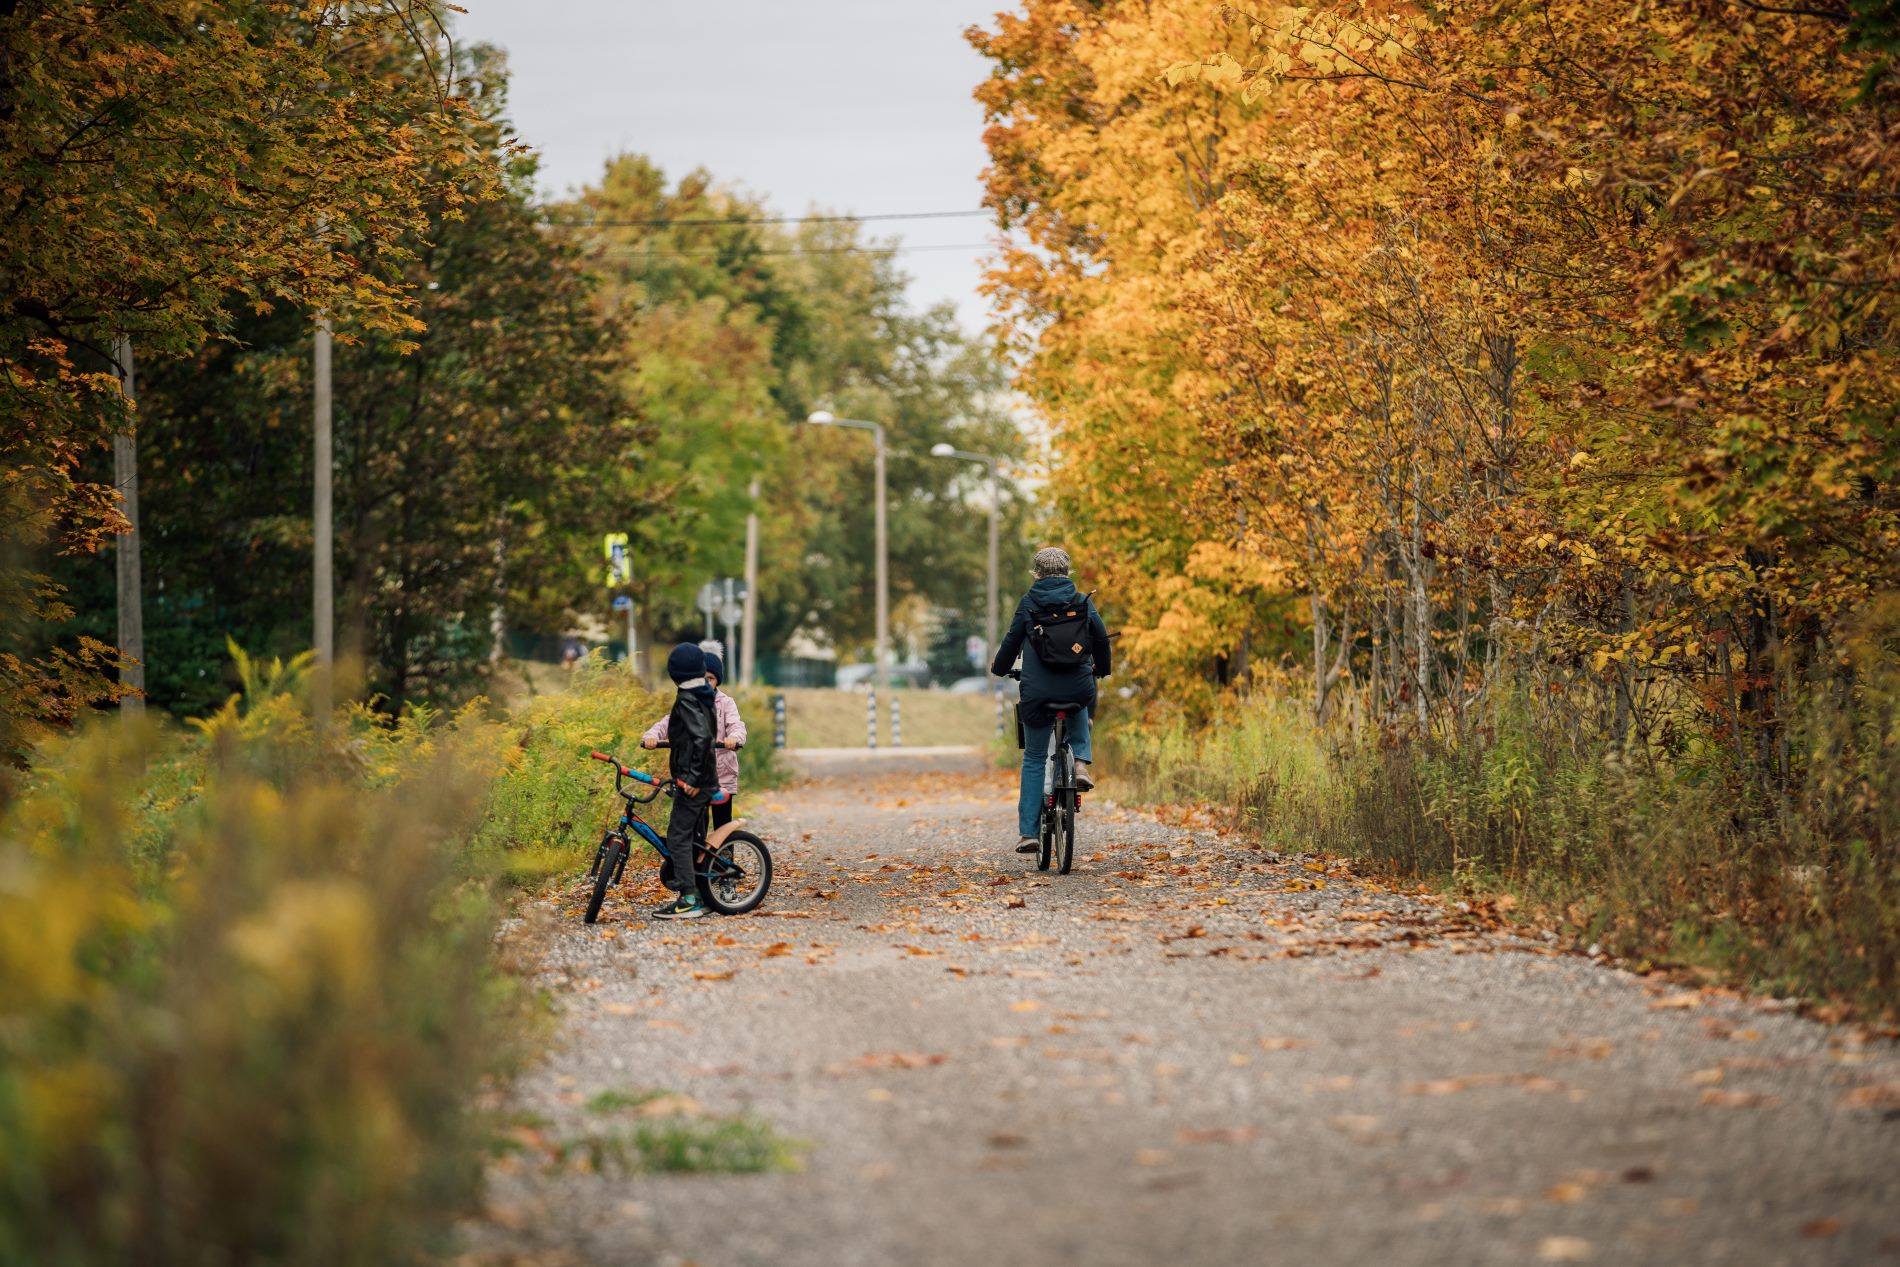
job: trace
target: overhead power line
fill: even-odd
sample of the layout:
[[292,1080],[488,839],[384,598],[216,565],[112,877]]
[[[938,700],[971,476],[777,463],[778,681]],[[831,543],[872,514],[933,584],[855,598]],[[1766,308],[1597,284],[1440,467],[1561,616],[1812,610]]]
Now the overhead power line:
[[994,213],[986,209],[959,210],[900,213],[758,217],[619,219],[556,219],[544,215],[541,222],[552,226],[581,228],[618,227],[737,226],[918,220],[989,216]]
[[[787,256],[873,254],[900,252],[923,252],[964,251],[990,249],[994,244],[985,242],[957,244],[897,244],[878,246],[827,247],[753,250],[744,253],[749,256]],[[711,257],[725,256],[728,252],[718,249],[658,249],[650,250],[632,248],[602,252],[603,257],[632,259],[649,258]]]

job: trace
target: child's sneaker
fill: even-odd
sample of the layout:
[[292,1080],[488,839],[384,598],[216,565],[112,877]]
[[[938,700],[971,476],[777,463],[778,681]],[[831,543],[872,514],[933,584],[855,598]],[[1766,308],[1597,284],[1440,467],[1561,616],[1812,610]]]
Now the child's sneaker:
[[656,914],[655,918],[664,919],[691,919],[704,917],[712,913],[696,893],[682,896],[675,905]]

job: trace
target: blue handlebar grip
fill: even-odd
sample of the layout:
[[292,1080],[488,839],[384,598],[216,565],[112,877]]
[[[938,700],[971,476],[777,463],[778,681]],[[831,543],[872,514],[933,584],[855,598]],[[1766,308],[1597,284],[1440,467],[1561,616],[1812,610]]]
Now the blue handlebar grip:
[[653,784],[656,780],[651,776],[629,768],[623,767],[622,771],[623,775],[644,783]]

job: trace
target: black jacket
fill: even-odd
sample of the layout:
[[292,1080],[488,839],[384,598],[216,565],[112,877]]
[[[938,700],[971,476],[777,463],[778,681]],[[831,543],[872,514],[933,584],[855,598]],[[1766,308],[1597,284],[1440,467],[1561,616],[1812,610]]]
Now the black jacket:
[[1080,594],[1068,577],[1046,577],[1038,579],[1023,597],[991,665],[991,672],[999,676],[1011,667],[1020,652],[1023,658],[1021,696],[1026,716],[1040,724],[1042,719],[1039,705],[1060,700],[1091,702],[1095,699],[1095,679],[1110,676],[1112,665],[1110,647],[1106,627],[1091,601],[1090,652],[1075,669],[1052,669],[1044,666],[1027,637],[1031,624],[1030,613],[1072,603]]
[[670,773],[672,777],[704,792],[718,787],[715,757],[716,720],[713,700],[715,694],[709,687],[678,691],[669,716]]

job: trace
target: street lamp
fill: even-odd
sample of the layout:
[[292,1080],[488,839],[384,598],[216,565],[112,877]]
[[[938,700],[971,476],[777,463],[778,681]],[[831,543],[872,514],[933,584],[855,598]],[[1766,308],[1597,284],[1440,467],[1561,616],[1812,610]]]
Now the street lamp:
[[998,570],[1000,491],[998,472],[999,458],[994,455],[985,455],[959,449],[948,443],[937,443],[930,450],[932,456],[960,459],[978,463],[987,467],[990,481],[990,500],[988,530],[988,583],[986,635],[992,654],[1001,641],[998,626],[999,606],[999,579]]
[[879,687],[889,690],[889,634],[885,432],[882,426],[874,422],[837,418],[828,411],[815,411],[805,420],[812,424],[838,426],[871,431],[875,442],[875,539],[876,657]]

